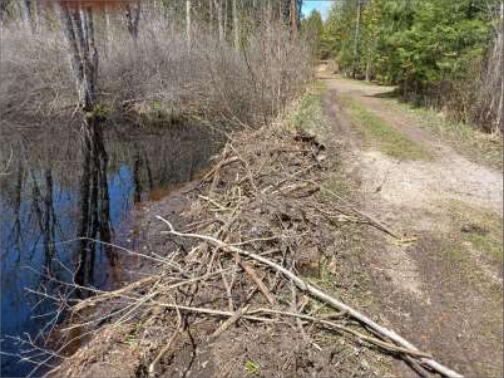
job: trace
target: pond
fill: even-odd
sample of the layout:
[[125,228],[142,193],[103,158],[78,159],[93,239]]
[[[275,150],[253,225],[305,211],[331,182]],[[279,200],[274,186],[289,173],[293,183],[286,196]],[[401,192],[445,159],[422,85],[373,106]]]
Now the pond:
[[[113,287],[115,283],[126,280],[122,257],[106,243],[121,243],[136,204],[149,199],[158,199],[159,195],[176,184],[192,180],[196,173],[208,164],[209,158],[219,148],[216,139],[206,128],[186,125],[172,125],[151,127],[105,124],[88,130],[72,125],[68,127],[21,128],[0,130],[1,155],[8,167],[0,175],[1,350],[1,376],[26,376],[34,366],[27,362],[19,362],[19,356],[31,347],[18,339],[31,339],[40,344],[51,329],[64,314],[53,299],[84,298],[89,292],[68,283],[103,289]],[[25,355],[38,360],[32,352]]]

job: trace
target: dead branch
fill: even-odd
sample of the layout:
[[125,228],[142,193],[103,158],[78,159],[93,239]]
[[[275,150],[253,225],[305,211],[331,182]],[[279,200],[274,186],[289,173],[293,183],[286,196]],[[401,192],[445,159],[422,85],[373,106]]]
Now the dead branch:
[[240,266],[248,275],[256,285],[265,298],[271,305],[275,305],[275,301],[268,288],[258,276],[255,271],[255,270],[249,263],[243,262],[239,255],[236,255],[236,261]]
[[86,308],[95,306],[100,303],[106,300],[116,297],[120,296],[125,293],[134,290],[138,289],[155,281],[159,279],[159,276],[151,276],[132,283],[120,289],[104,293],[98,296],[88,298],[80,302],[72,308],[72,312],[77,312],[81,311]]
[[401,239],[401,237],[399,236],[387,226],[372,216],[358,209],[354,206],[350,204],[347,200],[333,191],[329,189],[324,187],[312,180],[304,180],[315,185],[321,190],[346,203],[349,209],[366,219],[372,225],[384,232],[397,239]]
[[164,346],[150,365],[149,364],[148,373],[149,377],[154,377],[156,367],[159,362],[163,357],[171,348],[176,338],[180,333],[182,329],[182,317],[179,310],[176,307],[177,313],[177,325],[176,329],[170,338],[168,342],[165,347]]
[[[391,340],[398,344],[408,354],[418,356],[421,352],[411,343],[393,331],[381,326],[363,314],[320,290],[312,285],[307,283],[292,272],[272,261],[264,257],[233,246],[228,245],[220,240],[209,236],[196,234],[186,234],[176,231],[171,223],[167,220],[160,216],[155,216],[160,220],[164,222],[169,228],[168,233],[181,237],[194,238],[208,242],[217,247],[228,250],[253,259],[264,264],[281,273],[289,279],[293,281],[300,290],[307,292],[319,300],[341,311],[346,311],[349,315],[381,336]],[[460,374],[427,357],[419,357],[419,361],[439,373],[449,377],[461,377]]]
[[240,318],[245,314],[246,314],[250,306],[251,305],[246,305],[235,312],[235,314],[226,320],[209,338],[209,340],[214,340],[217,338],[228,329],[228,328],[237,323]]

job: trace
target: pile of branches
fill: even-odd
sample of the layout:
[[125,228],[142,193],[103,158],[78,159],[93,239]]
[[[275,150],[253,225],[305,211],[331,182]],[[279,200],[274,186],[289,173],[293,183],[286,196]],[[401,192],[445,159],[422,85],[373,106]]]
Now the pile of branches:
[[[332,163],[325,148],[311,135],[283,126],[244,132],[232,137],[199,187],[187,195],[193,196],[193,205],[188,211],[195,221],[187,224],[183,230],[177,230],[167,217],[157,216],[167,229],[162,233],[176,247],[168,254],[142,255],[160,265],[159,274],[142,279],[118,290],[95,295],[78,303],[72,308],[74,323],[67,330],[101,324],[107,319],[110,324],[143,323],[142,338],[163,318],[163,334],[145,355],[145,374],[151,377],[163,372],[163,364],[169,360],[173,361],[181,349],[182,335],[188,327],[205,328],[191,342],[201,345],[210,344],[234,329],[247,329],[264,325],[288,325],[316,351],[321,351],[325,346],[317,341],[316,333],[327,332],[346,337],[352,343],[404,359],[419,373],[426,376],[433,372],[448,376],[460,376],[438,363],[392,331],[384,328],[315,285],[323,256],[329,254],[334,243],[334,235],[329,225],[344,222],[366,223],[392,234],[385,226],[358,210],[342,197],[322,185]],[[95,309],[107,302],[114,311],[104,314]],[[249,368],[254,371],[255,365],[251,363]]]

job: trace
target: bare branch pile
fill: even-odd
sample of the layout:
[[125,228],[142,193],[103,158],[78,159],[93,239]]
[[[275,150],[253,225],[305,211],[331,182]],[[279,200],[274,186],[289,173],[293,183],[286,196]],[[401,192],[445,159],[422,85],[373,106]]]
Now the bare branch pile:
[[[326,172],[333,160],[327,157],[326,148],[311,135],[283,127],[272,127],[240,133],[231,138],[213,168],[204,177],[200,186],[189,194],[194,201],[188,215],[198,218],[182,231],[177,231],[166,217],[158,216],[166,225],[165,238],[181,247],[166,254],[153,257],[161,264],[159,273],[119,289],[85,299],[72,308],[74,322],[65,331],[96,329],[97,325],[108,324],[101,333],[120,326],[127,336],[134,333],[135,347],[142,350],[142,366],[134,366],[149,376],[176,376],[181,375],[188,348],[193,362],[186,368],[203,375],[228,376],[240,368],[253,375],[261,370],[281,376],[312,373],[325,376],[340,373],[357,374],[341,364],[348,356],[333,356],[338,345],[363,351],[365,358],[376,359],[378,355],[392,355],[403,359],[424,376],[430,371],[449,376],[460,376],[433,360],[429,354],[420,351],[405,340],[339,300],[320,283],[325,263],[334,257],[336,239],[331,225],[347,223],[365,223],[378,226],[343,199],[325,195]],[[92,340],[90,346],[79,350],[73,358],[81,359],[80,371],[75,371],[75,365],[61,364],[58,374],[83,376],[92,353]],[[275,348],[265,358],[271,370],[252,359],[271,347]],[[306,364],[309,355],[323,356],[325,362]],[[384,372],[360,370],[358,374],[379,375]],[[351,361],[355,369],[362,369],[357,361]],[[97,310],[105,304],[110,311],[106,312]],[[301,357],[300,344],[308,356]],[[269,343],[260,344],[271,335]],[[189,238],[194,244],[186,246]]]

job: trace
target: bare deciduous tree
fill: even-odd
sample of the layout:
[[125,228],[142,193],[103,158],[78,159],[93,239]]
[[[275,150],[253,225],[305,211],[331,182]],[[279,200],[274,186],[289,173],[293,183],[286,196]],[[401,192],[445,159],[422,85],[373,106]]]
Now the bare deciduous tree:
[[72,5],[68,2],[61,1],[60,6],[61,10],[60,14],[62,27],[68,43],[70,56],[78,93],[80,107],[85,111],[91,111],[95,105],[98,68],[98,52],[95,45],[93,15],[92,8],[78,4]]
[[186,30],[187,46],[189,50],[191,48],[192,38],[192,32],[191,27],[192,29],[191,20],[192,4],[191,0],[186,0]]
[[138,37],[139,25],[141,10],[141,3],[138,1],[135,6],[131,6],[127,2],[126,9],[126,14],[127,24],[128,30],[131,36],[135,39]]
[[291,39],[293,40],[297,39],[298,23],[298,7],[297,0],[291,0],[290,5],[290,17],[291,35]]
[[240,39],[239,23],[239,19],[237,5],[237,0],[232,0],[233,25],[234,45],[237,50],[239,49]]

